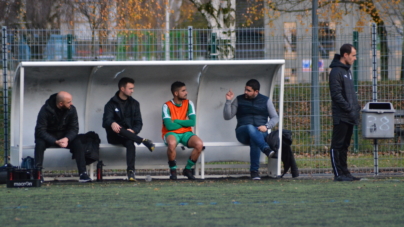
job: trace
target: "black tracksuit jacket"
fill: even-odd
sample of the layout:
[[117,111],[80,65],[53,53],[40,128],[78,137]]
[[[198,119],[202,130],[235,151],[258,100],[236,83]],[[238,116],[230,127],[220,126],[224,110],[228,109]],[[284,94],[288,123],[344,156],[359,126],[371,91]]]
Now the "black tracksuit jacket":
[[[136,135],[141,131],[143,124],[141,115],[139,102],[131,97],[126,100],[129,108],[125,109],[121,104],[122,103],[118,96],[119,90],[107,103],[104,108],[103,121],[102,127],[106,129],[107,135],[107,139],[109,143],[119,143],[119,135],[112,131],[111,124],[115,122],[125,129],[132,129]],[[126,113],[123,112],[130,111],[129,117],[125,117]]]
[[356,92],[354,87],[353,78],[349,65],[346,65],[340,62],[340,54],[335,54],[334,58],[330,66],[332,69],[329,76],[329,83],[330,93],[332,101],[332,110],[333,124],[339,124],[340,120],[350,124],[357,125],[359,122],[360,115],[359,114],[361,108],[359,104]]
[[78,117],[76,109],[72,104],[70,109],[63,110],[59,110],[56,106],[56,99],[57,93],[54,94],[52,94],[42,107],[38,115],[35,130],[35,140],[40,139],[44,140],[50,144],[54,144],[56,140],[67,137],[70,142],[77,136],[79,129]]

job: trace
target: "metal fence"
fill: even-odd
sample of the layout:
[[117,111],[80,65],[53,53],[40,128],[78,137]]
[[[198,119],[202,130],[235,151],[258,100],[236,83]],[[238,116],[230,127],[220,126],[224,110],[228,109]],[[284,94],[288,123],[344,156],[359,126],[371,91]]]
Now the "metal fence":
[[[285,102],[284,127],[293,131],[293,149],[297,157],[299,167],[311,173],[331,173],[331,167],[328,154],[332,130],[331,107],[328,85],[329,66],[335,53],[339,53],[339,47],[345,43],[352,43],[358,48],[357,63],[353,69],[358,96],[362,107],[372,100],[372,31],[371,26],[357,28],[324,24],[319,30],[319,65],[318,70],[311,70],[312,48],[311,27],[285,27],[284,29],[272,30],[268,28],[253,28],[235,29],[235,59],[286,59],[285,74]],[[168,40],[166,30],[98,30],[94,31],[64,30],[7,30],[8,54],[8,80],[12,82],[11,75],[20,61],[76,61],[80,60],[91,61],[135,60],[139,61],[158,60],[219,60],[217,52],[219,46],[229,44],[228,40],[222,40],[208,29],[187,29],[170,30]],[[386,27],[386,31],[377,35],[376,51],[378,82],[377,91],[379,102],[391,102],[396,110],[404,110],[403,38],[394,27]],[[404,140],[400,137],[401,125],[396,124],[395,139],[379,140],[379,163],[380,171],[403,171]],[[350,149],[349,168],[355,172],[373,172],[374,161],[372,140],[362,138],[360,125],[355,132]],[[319,80],[318,93],[319,113],[313,113],[312,109],[313,75]],[[315,138],[316,133],[313,124],[313,119],[319,119],[320,136]],[[277,103],[278,97],[275,91],[274,102]]]

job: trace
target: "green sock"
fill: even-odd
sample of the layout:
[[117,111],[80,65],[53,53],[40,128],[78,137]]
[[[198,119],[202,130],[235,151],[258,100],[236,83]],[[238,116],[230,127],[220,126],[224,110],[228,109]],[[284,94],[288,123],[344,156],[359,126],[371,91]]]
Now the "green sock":
[[187,164],[185,167],[185,169],[191,169],[195,164],[195,162],[190,159],[188,159]]
[[177,166],[171,166],[173,167],[168,167],[171,169],[177,169]]

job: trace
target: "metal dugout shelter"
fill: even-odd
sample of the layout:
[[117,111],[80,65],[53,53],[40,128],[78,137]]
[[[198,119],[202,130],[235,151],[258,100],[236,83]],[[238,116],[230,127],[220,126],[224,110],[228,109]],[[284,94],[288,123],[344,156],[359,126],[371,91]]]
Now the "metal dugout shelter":
[[[73,103],[77,110],[79,121],[79,133],[94,131],[98,133],[101,139],[101,145],[100,156],[108,169],[126,168],[125,157],[126,153],[123,148],[107,145],[105,130],[102,127],[102,117],[105,104],[115,93],[118,89],[117,83],[121,77],[130,77],[135,79],[135,89],[133,96],[140,104],[143,123],[143,128],[139,135],[152,140],[158,144],[153,154],[141,146],[138,147],[135,168],[168,168],[165,147],[162,140],[161,130],[162,124],[162,104],[172,98],[170,87],[174,81],[182,81],[187,85],[188,99],[192,100],[196,107],[197,121],[194,132],[202,139],[206,148],[199,160],[201,165],[201,177],[204,178],[205,162],[236,161],[244,161],[249,162],[249,147],[241,145],[237,140],[235,135],[236,117],[229,121],[223,120],[223,110],[226,92],[231,88],[236,96],[244,92],[245,83],[253,77],[261,83],[260,93],[272,97],[277,78],[279,81],[279,126],[280,132],[283,127],[284,60],[233,60],[231,61],[119,61],[21,62],[16,71],[14,77],[11,111],[11,164],[19,166],[22,158],[29,155],[33,156],[34,140],[34,131],[37,115],[41,107],[51,94],[64,90],[72,94],[73,98]],[[54,149],[50,148],[45,151],[44,168],[48,170],[55,169],[75,169],[76,165],[69,152],[60,152],[60,148]],[[269,160],[269,175],[275,177],[281,175],[281,151],[278,159]],[[178,165],[185,163],[191,151],[182,151],[178,149],[177,154]],[[261,162],[265,161],[265,156],[261,154]]]

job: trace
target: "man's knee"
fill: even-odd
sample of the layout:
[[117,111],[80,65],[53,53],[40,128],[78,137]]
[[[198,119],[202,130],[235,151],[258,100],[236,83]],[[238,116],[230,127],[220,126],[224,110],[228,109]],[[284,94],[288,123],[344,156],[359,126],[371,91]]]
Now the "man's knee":
[[45,140],[41,139],[36,139],[35,142],[35,151],[44,151],[48,146],[47,142]]
[[246,132],[250,134],[250,135],[256,133],[258,131],[257,127],[254,126],[250,124],[245,126],[248,126],[246,128]]
[[175,150],[177,145],[177,144],[176,140],[170,140],[172,141],[167,141],[167,147],[169,151]]
[[201,151],[202,151],[203,147],[203,143],[200,139],[199,141],[196,141],[194,147],[196,150]]
[[199,152],[202,151],[203,147],[203,142],[199,137],[195,136],[193,136],[188,143],[188,146],[193,148],[199,151]]
[[133,141],[129,140],[125,140],[122,144],[124,147],[129,148],[135,148],[135,145]]
[[259,130],[256,127],[250,124],[249,125],[245,125],[241,126],[237,129],[237,134],[242,135],[246,135],[250,136],[257,132]]
[[166,137],[166,141],[165,141],[169,150],[173,150],[174,148],[174,151],[178,143],[176,137],[173,135],[169,135]]

